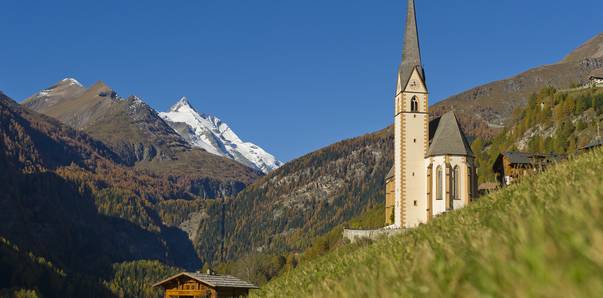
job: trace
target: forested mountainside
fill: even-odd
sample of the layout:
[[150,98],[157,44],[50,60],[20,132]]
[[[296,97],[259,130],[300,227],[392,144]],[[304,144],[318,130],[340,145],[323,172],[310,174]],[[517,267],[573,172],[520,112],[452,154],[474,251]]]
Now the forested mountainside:
[[6,239],[0,237],[0,297],[39,297],[42,293],[46,294],[42,297],[75,297],[79,296],[92,297],[112,297],[113,295],[108,289],[100,284],[97,279],[76,274],[69,273],[59,268],[43,257],[37,256],[16,246]]
[[[384,202],[384,178],[393,163],[393,135],[391,127],[375,133],[337,143],[290,162],[249,186],[233,199],[227,201],[223,210],[221,205],[214,205],[210,214],[219,214],[225,211],[224,224],[220,225],[218,216],[210,216],[214,221],[200,226],[197,247],[204,248],[199,251],[203,259],[211,261],[214,266],[221,261],[233,260],[246,256],[246,261],[253,261],[253,257],[274,256],[276,261],[301,252],[312,244],[315,238],[328,232],[333,228],[358,215]],[[224,242],[219,241],[224,233]]]
[[314,260],[307,262],[275,279],[251,295],[257,297],[495,297],[501,296],[522,297],[597,297],[603,290],[603,266],[600,249],[602,242],[603,224],[603,152],[599,149],[553,167],[541,175],[529,177],[518,184],[484,197],[464,209],[445,214],[424,225],[400,235],[377,241],[371,244],[347,246]]
[[117,154],[125,165],[131,166],[152,171],[156,173],[195,178],[196,185],[191,187],[206,192],[210,192],[200,187],[207,178],[223,182],[222,195],[233,195],[260,176],[259,172],[231,160],[192,147],[161,118],[157,112],[137,97],[122,98],[111,88],[102,82],[98,82],[87,90],[74,79],[66,79],[53,86],[39,92],[23,102],[24,106],[54,118],[103,142]]
[[[43,293],[50,297],[62,297],[84,286],[73,282],[78,281],[112,280],[114,272],[113,264],[134,260],[152,259],[190,269],[198,268],[201,264],[197,258],[193,245],[184,231],[163,224],[180,220],[181,213],[204,212],[206,202],[195,195],[196,191],[192,190],[190,178],[158,175],[152,172],[133,169],[117,163],[119,156],[98,141],[53,119],[25,109],[0,92],[0,203],[0,237],[6,240],[7,251],[15,247],[20,251],[37,260],[42,257],[57,270],[49,271],[43,266],[27,265],[20,253],[11,253],[14,257],[1,259],[16,270],[10,270],[10,280],[6,286],[29,289],[36,278],[63,271],[57,278],[69,281],[67,289],[53,284]],[[189,204],[184,212],[176,206],[167,208],[172,200],[176,202],[192,200],[194,209]],[[97,291],[101,298],[103,291]]]
[[503,127],[511,123],[512,113],[517,108],[525,107],[530,95],[545,87],[549,86],[559,89],[567,88],[584,83],[588,80],[588,75],[592,70],[603,67],[603,33],[596,36],[575,50],[560,62],[531,69],[516,76],[482,85],[453,96],[439,102],[430,108],[434,116],[443,115],[446,111],[454,110],[467,135],[477,136],[487,139],[497,135]]
[[479,178],[481,182],[494,181],[494,175],[492,167],[499,154],[506,151],[515,151],[549,153],[566,154],[571,155],[601,135],[603,126],[603,88],[580,88],[568,91],[559,91],[551,87],[547,87],[529,96],[527,106],[523,108],[517,108],[511,117],[513,125],[506,128],[498,135],[491,140],[478,138],[472,143],[472,148],[476,155],[479,168]]

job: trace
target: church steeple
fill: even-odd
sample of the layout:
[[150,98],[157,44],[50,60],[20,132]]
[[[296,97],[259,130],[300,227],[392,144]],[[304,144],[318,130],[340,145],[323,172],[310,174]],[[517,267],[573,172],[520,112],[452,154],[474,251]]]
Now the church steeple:
[[405,35],[404,40],[404,46],[402,58],[402,62],[399,68],[398,79],[397,94],[403,91],[411,76],[414,69],[416,68],[424,82],[425,79],[423,67],[422,67],[418,32],[416,19],[415,2],[414,0],[408,0],[408,6]]

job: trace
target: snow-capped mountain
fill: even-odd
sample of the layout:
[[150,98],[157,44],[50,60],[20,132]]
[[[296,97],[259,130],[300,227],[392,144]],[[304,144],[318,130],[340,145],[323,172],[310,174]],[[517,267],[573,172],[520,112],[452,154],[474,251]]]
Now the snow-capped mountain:
[[231,129],[228,125],[215,116],[197,112],[190,104],[186,97],[182,97],[175,105],[171,107],[170,111],[159,114],[168,124],[193,146],[199,147],[213,154],[230,158],[238,162],[261,171],[267,173],[281,166],[283,163],[267,152],[258,146],[252,143],[242,141]]

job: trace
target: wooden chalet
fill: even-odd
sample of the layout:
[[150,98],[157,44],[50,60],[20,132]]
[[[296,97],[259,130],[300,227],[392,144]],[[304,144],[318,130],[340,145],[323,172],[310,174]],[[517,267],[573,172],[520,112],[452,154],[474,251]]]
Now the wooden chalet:
[[152,287],[162,287],[165,291],[165,298],[206,298],[239,297],[247,297],[250,289],[255,289],[259,288],[255,285],[232,276],[227,275],[207,274],[182,272],[157,283]]
[[599,68],[592,71],[589,76],[590,83],[592,87],[596,87],[603,86],[603,68]]
[[545,170],[550,164],[565,159],[566,156],[554,154],[531,153],[517,152],[503,152],[498,157],[493,165],[493,169],[497,177],[499,183],[503,186],[507,186],[524,176],[528,176]]

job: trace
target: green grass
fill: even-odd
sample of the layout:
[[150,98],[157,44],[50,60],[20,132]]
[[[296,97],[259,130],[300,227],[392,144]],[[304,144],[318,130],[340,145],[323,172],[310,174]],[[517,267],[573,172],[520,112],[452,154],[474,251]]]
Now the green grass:
[[603,293],[603,151],[599,150],[553,167],[542,175],[528,178],[521,183],[485,197],[466,208],[437,218],[432,222],[402,235],[378,241],[363,247],[340,249],[306,263],[274,280],[251,294],[264,297],[516,297],[595,297]]

